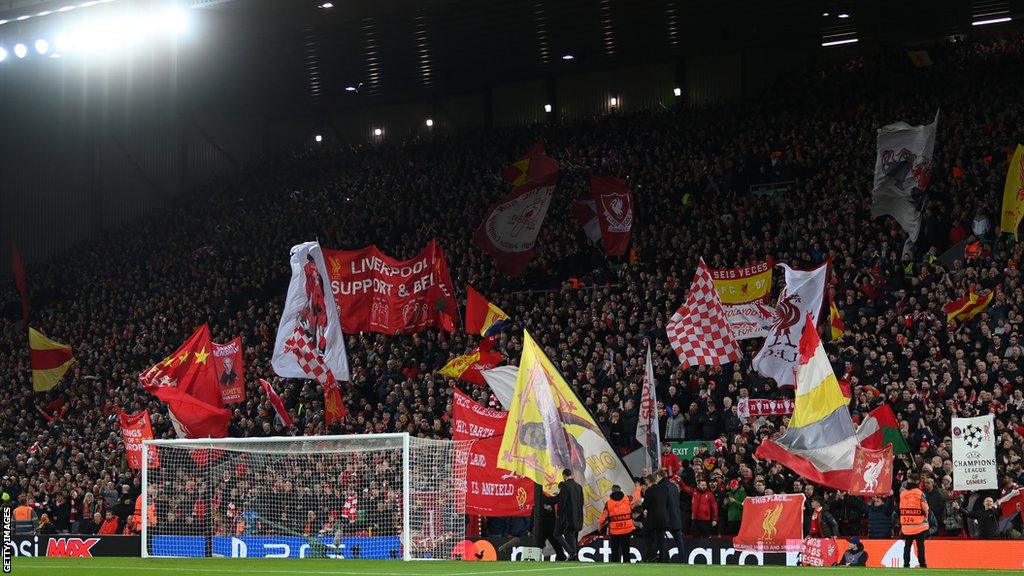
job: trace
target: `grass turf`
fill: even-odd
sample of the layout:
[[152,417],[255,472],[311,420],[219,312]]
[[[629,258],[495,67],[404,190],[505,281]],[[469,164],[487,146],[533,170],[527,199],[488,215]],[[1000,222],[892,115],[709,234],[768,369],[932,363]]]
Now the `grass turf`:
[[[596,576],[619,576],[623,571],[642,576],[695,576],[710,573],[714,576],[791,576],[793,572],[826,571],[852,576],[867,571],[870,576],[885,576],[907,571],[877,568],[801,568],[774,566],[700,566],[637,564],[627,566],[590,563],[528,563],[496,562],[490,563],[442,561],[434,562],[310,559],[224,559],[220,558],[188,559],[96,558],[91,559],[18,557],[13,559],[12,574],[34,576],[52,575],[65,576],[180,576],[186,574],[201,574],[261,576],[269,575],[404,576],[484,576],[494,574],[522,574],[530,576],[589,574]],[[1021,576],[1021,571],[914,569],[916,575],[937,574],[965,576]]]

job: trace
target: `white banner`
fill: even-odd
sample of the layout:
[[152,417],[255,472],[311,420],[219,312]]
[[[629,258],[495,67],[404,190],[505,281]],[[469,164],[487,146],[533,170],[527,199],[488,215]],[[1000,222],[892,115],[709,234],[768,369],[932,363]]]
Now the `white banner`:
[[952,418],[952,440],[953,486],[954,490],[969,490],[998,489],[997,469],[995,449],[995,439],[994,416],[990,414],[973,418]]
[[[320,246],[317,242],[307,242],[293,247],[290,253],[291,277],[276,338],[272,359],[272,365],[277,376],[289,378],[311,378],[294,353],[285,351],[286,341],[299,329],[305,331],[310,339],[316,344],[323,363],[330,369],[337,381],[348,381],[350,377],[347,355],[337,305],[332,297],[329,278]],[[321,335],[325,345],[320,349]]]
[[938,115],[937,111],[934,121],[929,125],[912,126],[904,122],[899,122],[885,126],[878,130],[872,201],[872,217],[892,215],[908,234],[911,240],[916,242],[921,226],[921,213],[919,204],[913,195],[926,189],[931,177],[933,152]]
[[766,337],[770,331],[775,318],[775,310],[761,301],[743,304],[722,304],[725,315],[732,329],[734,337],[738,340],[761,337]]
[[772,326],[752,364],[755,370],[763,376],[775,379],[779,386],[795,386],[796,369],[799,362],[799,341],[809,313],[816,326],[823,301],[828,264],[824,263],[815,269],[806,271],[791,269],[787,264],[781,264],[785,271],[785,287],[780,294],[775,309],[775,316]]
[[[644,452],[644,465],[641,469],[646,468],[652,472],[661,469],[661,456],[656,391],[650,346],[648,344],[645,369],[640,398],[638,425],[636,433],[636,438]],[[631,470],[635,475],[637,470]]]

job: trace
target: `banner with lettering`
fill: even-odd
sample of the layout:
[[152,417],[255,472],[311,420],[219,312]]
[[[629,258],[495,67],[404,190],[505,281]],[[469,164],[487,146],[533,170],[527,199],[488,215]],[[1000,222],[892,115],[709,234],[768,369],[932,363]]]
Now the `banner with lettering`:
[[475,440],[468,453],[467,472],[466,513],[484,516],[528,516],[532,512],[534,493],[532,480],[498,468],[497,461],[508,413],[484,407],[453,387],[453,405],[452,434],[453,440]]
[[451,280],[443,249],[432,239],[417,256],[408,260],[397,260],[385,254],[373,245],[357,250],[323,250],[327,266],[331,289],[340,308],[342,328],[345,333],[372,332],[387,334],[414,333],[436,326],[448,331],[454,331],[454,319],[458,317]]
[[[153,439],[153,435],[150,417],[147,409],[134,414],[127,414],[121,410],[118,414],[119,423],[126,454],[126,458],[132,470],[141,470],[142,454],[142,441]],[[159,460],[156,450],[152,450],[148,462],[148,468],[159,467]]]
[[740,530],[732,543],[737,550],[750,550],[762,552],[799,552],[802,546],[803,532],[803,514],[805,498],[804,494],[779,494],[767,496],[749,497],[744,500]]
[[770,295],[772,278],[772,260],[767,260],[754,263],[744,267],[721,269],[709,268],[715,288],[721,299],[726,317],[736,339],[743,339],[767,336],[775,317],[775,311],[766,301]]
[[838,540],[834,538],[806,538],[802,541],[800,553],[800,565],[805,566],[828,567],[835,566],[841,559],[847,544],[845,540]]
[[244,359],[242,339],[240,336],[226,344],[212,343],[212,358],[221,393],[222,403],[227,404],[236,403],[244,401],[245,395],[245,382]]
[[750,418],[762,416],[786,416],[793,414],[794,404],[794,400],[790,399],[766,399],[740,398],[737,403],[737,415],[741,418]]
[[952,444],[953,486],[955,490],[971,490],[998,489],[994,415],[987,415],[971,418],[952,418]]

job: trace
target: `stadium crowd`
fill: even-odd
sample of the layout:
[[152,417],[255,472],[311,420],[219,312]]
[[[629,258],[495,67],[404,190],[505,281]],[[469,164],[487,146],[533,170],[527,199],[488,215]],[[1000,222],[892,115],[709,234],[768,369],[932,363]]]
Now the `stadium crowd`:
[[[803,268],[831,259],[830,287],[848,329],[842,340],[825,345],[838,377],[852,382],[851,412],[858,418],[885,400],[893,407],[913,453],[897,460],[897,481],[908,469],[922,470],[924,488],[942,534],[996,537],[964,514],[1024,483],[1021,453],[1024,446],[1024,297],[1022,247],[997,228],[1008,151],[1024,138],[1024,40],[1020,35],[930,49],[935,65],[916,69],[902,52],[823,65],[782,80],[771,90],[735,104],[603,116],[584,121],[475,132],[376,146],[316,147],[271,159],[175,200],[175,205],[96,239],[53,261],[29,267],[33,327],[73,347],[77,361],[59,386],[47,394],[32,393],[25,336],[12,284],[1,292],[5,317],[0,342],[0,491],[29,502],[56,532],[98,532],[116,517],[118,533],[127,530],[140,481],[125,459],[115,414],[150,409],[157,437],[174,437],[165,409],[139,385],[138,374],[173,350],[201,323],[209,322],[216,342],[244,336],[247,390],[231,421],[233,437],[405,431],[427,437],[447,437],[452,385],[493,406],[489,391],[434,374],[447,360],[475,346],[478,336],[432,330],[413,335],[349,334],[346,339],[354,377],[342,390],[350,413],[343,424],[325,429],[321,392],[313,381],[275,379],[269,361],[289,273],[288,248],[315,237],[330,248],[354,248],[373,243],[395,257],[408,258],[434,237],[444,246],[455,286],[473,285],[513,317],[496,348],[515,364],[524,327],[534,335],[622,453],[633,448],[644,349],[653,345],[663,438],[719,441],[676,470],[683,482],[705,495],[681,499],[684,518],[714,522],[713,532],[736,532],[743,497],[799,490],[823,499],[844,535],[890,536],[894,525],[891,499],[864,500],[806,484],[778,464],[753,459],[754,448],[783,424],[779,417],[744,422],[736,413],[737,399],[791,396],[750,369],[761,339],[743,341],[744,359],[724,367],[681,369],[663,328],[683,300],[699,258],[721,268],[769,258]],[[560,180],[529,272],[521,278],[504,278],[471,238],[488,205],[508,190],[500,171],[539,139],[561,166]],[[898,120],[924,124],[940,109],[935,166],[917,247],[904,252],[905,235],[894,220],[869,218],[876,128]],[[570,213],[571,200],[586,195],[592,173],[627,177],[636,197],[636,222],[629,257],[608,259],[584,235]],[[989,495],[952,490],[949,417],[995,413],[1001,490]],[[996,290],[993,304],[967,324],[948,323],[941,308],[973,285]],[[178,502],[161,522],[196,523],[207,507],[228,519],[230,490],[215,502]],[[273,381],[297,423],[283,430],[257,382],[260,377]],[[303,529],[318,533],[344,511],[311,508]],[[753,197],[750,185],[786,181],[784,193]],[[979,251],[939,258],[965,238]],[[1000,536],[1021,537],[1019,513]],[[331,492],[331,501],[343,507],[347,494]]]

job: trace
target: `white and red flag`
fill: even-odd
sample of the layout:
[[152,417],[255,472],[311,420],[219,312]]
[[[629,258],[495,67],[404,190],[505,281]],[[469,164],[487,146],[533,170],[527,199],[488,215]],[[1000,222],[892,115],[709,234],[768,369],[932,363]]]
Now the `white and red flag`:
[[795,270],[785,264],[781,264],[785,272],[785,286],[779,296],[775,309],[775,318],[761,348],[752,361],[752,367],[761,375],[775,380],[779,386],[791,387],[796,385],[796,374],[799,363],[799,343],[802,336],[805,323],[809,321],[816,327],[823,302],[828,266],[827,262],[811,270]]
[[343,419],[347,411],[342,401],[338,381],[350,379],[349,368],[337,305],[330,296],[331,291],[321,248],[317,242],[307,242],[293,247],[290,256],[292,274],[276,338],[272,361],[275,373],[281,377],[314,379],[322,386],[324,395],[324,418],[327,426]]
[[724,311],[719,295],[715,289],[711,275],[702,258],[685,301],[671,318],[666,329],[669,341],[678,356],[683,367],[701,365],[720,365],[738,360],[741,356],[741,351]]
[[606,254],[610,256],[622,255],[627,251],[634,219],[634,197],[625,180],[608,176],[591,176],[591,195],[594,202],[600,229],[603,246]]
[[264,379],[260,379],[259,382],[262,388],[267,395],[268,399],[274,408],[277,415],[281,420],[283,425],[289,428],[293,426],[293,422],[282,400],[270,383]]
[[489,209],[483,221],[474,234],[475,242],[495,258],[499,271],[510,276],[517,276],[523,273],[532,257],[534,246],[547,212],[557,179],[559,165],[551,158],[545,155],[542,147],[535,146],[527,158],[525,168],[519,168],[519,176],[514,180],[518,185],[505,197]]

